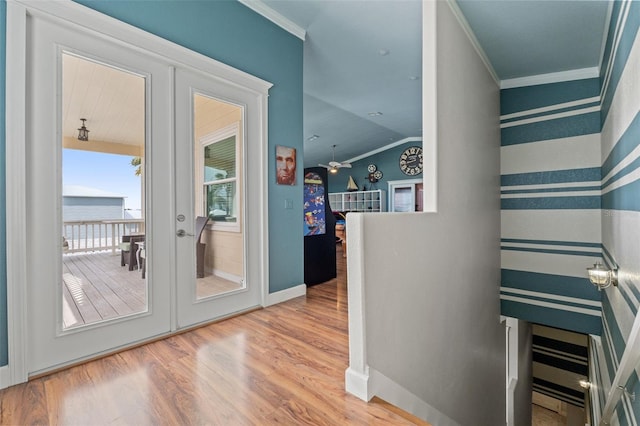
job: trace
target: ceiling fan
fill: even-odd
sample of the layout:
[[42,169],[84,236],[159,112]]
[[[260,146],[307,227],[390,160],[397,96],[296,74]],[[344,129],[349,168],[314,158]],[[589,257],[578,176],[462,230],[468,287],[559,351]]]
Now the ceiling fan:
[[319,166],[324,167],[329,170],[329,172],[333,174],[337,173],[340,168],[350,168],[353,166],[349,163],[345,162],[339,162],[335,161],[335,149],[336,145],[333,145],[332,148],[332,161],[330,161],[328,165],[323,164],[319,164]]

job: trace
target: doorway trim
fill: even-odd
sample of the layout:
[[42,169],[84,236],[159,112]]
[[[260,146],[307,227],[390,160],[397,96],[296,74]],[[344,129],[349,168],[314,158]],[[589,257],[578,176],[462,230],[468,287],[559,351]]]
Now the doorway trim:
[[27,203],[24,191],[26,184],[26,156],[25,147],[27,119],[26,115],[27,29],[27,19],[29,15],[42,16],[60,24],[79,26],[130,48],[161,59],[171,64],[206,74],[221,82],[248,90],[260,98],[260,134],[255,137],[260,139],[259,162],[260,190],[261,196],[257,201],[257,208],[264,213],[258,224],[260,279],[262,306],[266,305],[268,294],[268,208],[267,151],[268,147],[267,132],[268,91],[272,84],[203,55],[69,0],[50,2],[31,0],[7,0],[6,17],[6,104],[12,106],[6,110],[6,227],[7,259],[8,382],[1,385],[9,386],[28,381],[27,348],[27,249],[26,245],[27,227],[26,219]]
[[[409,179],[388,181],[388,212],[395,212],[394,207],[395,205],[393,196],[394,196],[393,190],[397,187],[402,187],[413,186],[414,194],[414,202],[415,200],[415,185],[423,183],[423,179],[422,178],[418,179]],[[415,210],[411,211],[415,213]]]

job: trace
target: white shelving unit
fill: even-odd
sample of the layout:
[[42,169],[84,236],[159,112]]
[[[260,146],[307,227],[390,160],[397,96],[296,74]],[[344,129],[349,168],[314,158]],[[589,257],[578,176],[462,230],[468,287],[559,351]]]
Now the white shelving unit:
[[384,190],[372,190],[370,191],[359,191],[335,193],[329,193],[329,201],[332,211],[337,212],[382,212],[386,211],[386,194]]

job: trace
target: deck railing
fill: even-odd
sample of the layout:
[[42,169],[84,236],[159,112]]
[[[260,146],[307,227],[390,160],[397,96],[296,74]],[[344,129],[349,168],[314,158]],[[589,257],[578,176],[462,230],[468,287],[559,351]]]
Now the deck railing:
[[124,235],[138,234],[144,232],[144,219],[122,219],[120,220],[103,220],[81,221],[65,221],[63,224],[63,235],[64,253],[70,253],[110,250],[114,253]]

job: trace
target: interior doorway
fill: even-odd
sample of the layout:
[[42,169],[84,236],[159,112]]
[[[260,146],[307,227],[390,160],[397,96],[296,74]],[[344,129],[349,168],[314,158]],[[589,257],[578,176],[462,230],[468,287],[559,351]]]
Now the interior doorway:
[[532,395],[533,409],[533,425],[565,426],[584,425],[586,421],[589,396],[589,390],[583,386],[588,380],[588,371],[589,359],[587,335],[566,330],[532,323],[532,375],[533,391]]

